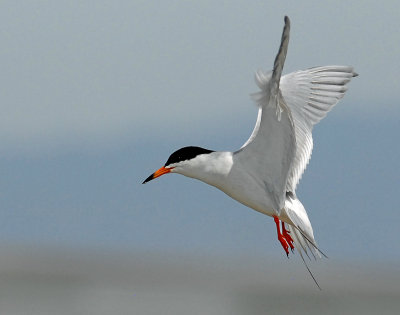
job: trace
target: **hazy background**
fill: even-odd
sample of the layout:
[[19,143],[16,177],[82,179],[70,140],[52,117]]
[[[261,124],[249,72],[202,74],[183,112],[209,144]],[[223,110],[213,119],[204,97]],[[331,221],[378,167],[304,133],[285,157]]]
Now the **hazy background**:
[[[400,63],[400,4],[396,1],[324,1],[288,1],[284,4],[271,1],[4,1],[0,5],[0,140],[0,294],[0,311],[7,305],[7,314],[55,313],[41,301],[52,301],[71,313],[82,298],[88,312],[109,312],[97,304],[114,305],[117,294],[127,294],[127,302],[118,311],[137,309],[152,314],[147,307],[156,300],[172,314],[203,313],[264,314],[264,299],[280,291],[291,301],[301,288],[313,296],[311,300],[298,298],[297,311],[311,312],[347,303],[328,300],[335,294],[349,296],[344,288],[353,287],[350,296],[363,295],[364,309],[348,308],[349,312],[375,312],[367,305],[382,305],[368,297],[381,295],[384,302],[399,303],[400,246],[398,229],[400,218],[398,205],[400,109],[398,102]],[[276,237],[273,220],[247,208],[207,185],[176,175],[166,176],[146,185],[140,183],[162,165],[173,151],[187,145],[197,145],[216,150],[236,150],[247,140],[255,123],[256,109],[248,95],[257,90],[252,74],[259,68],[270,70],[279,45],[284,15],[291,17],[292,27],[285,73],[314,66],[336,64],[353,65],[358,73],[344,99],[314,130],[314,150],[312,159],[298,189],[298,194],[309,214],[317,241],[330,258],[311,264],[324,291],[318,294],[296,254],[288,261]],[[215,306],[198,291],[206,292],[218,303],[224,299],[210,293],[208,287],[214,287],[235,304]],[[96,299],[87,298],[97,280],[107,286]],[[142,274],[142,264],[152,277],[135,278],[134,274]],[[109,278],[124,284],[109,287]],[[182,279],[183,286],[173,286],[173,279]],[[130,299],[136,292],[143,292],[141,299]],[[292,312],[278,304],[276,311]],[[63,290],[87,293],[67,295]],[[376,285],[360,291],[367,283]],[[194,291],[192,299],[182,296]]]

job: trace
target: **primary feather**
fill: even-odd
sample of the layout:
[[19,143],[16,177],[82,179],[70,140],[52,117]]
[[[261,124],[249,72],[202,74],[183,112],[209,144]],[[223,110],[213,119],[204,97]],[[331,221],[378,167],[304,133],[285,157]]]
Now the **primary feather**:
[[[353,77],[357,76],[352,67],[348,66],[327,66],[323,67],[317,67],[291,73],[282,77],[280,81],[280,88],[283,98],[291,113],[295,129],[296,147],[296,152],[294,160],[287,184],[287,191],[295,192],[296,187],[310,159],[313,146],[312,132],[313,126],[323,119],[344,95],[347,90],[347,85]],[[251,94],[253,100],[259,105],[265,103],[269,93],[268,89],[271,79],[272,72],[265,72],[258,70],[255,76],[256,84],[260,87],[261,91]]]
[[269,209],[264,209],[260,211],[270,215],[279,215],[281,210],[284,206],[285,200],[286,185],[295,153],[296,145],[294,126],[290,110],[286,104],[279,88],[283,66],[285,61],[289,41],[290,23],[289,19],[285,16],[285,24],[279,50],[274,62],[274,67],[272,72],[267,74],[259,73],[260,79],[256,81],[261,90],[259,102],[259,110],[257,122],[253,132],[248,141],[234,154],[234,158],[243,169],[252,176],[265,191],[270,202]]
[[[303,251],[307,254],[307,248],[314,257],[320,256],[320,252],[315,241],[311,224],[304,207],[295,194],[297,185],[311,157],[313,146],[312,132],[313,126],[323,119],[344,95],[347,90],[347,85],[353,77],[357,76],[352,67],[348,66],[331,66],[317,67],[291,73],[282,77],[278,76],[281,72],[285,58],[280,56],[284,50],[286,54],[289,35],[289,27],[285,27],[282,37],[280,49],[274,63],[274,70],[266,72],[260,70],[255,73],[255,81],[261,91],[252,94],[252,99],[260,106],[256,125],[250,137],[242,148],[247,148],[258,136],[271,137],[271,135],[261,134],[262,124],[268,123],[267,119],[263,118],[263,110],[267,107],[273,94],[281,95],[281,99],[277,100],[276,111],[279,120],[282,113],[287,115],[293,127],[294,141],[292,150],[287,150],[284,159],[289,160],[285,164],[288,170],[284,189],[279,191],[279,197],[285,192],[284,205],[279,213],[281,219],[287,222],[297,248],[301,256]],[[270,158],[268,149],[265,153],[265,158]],[[281,124],[285,124],[284,120]],[[274,82],[279,79],[279,82]]]
[[301,71],[291,73],[282,77],[280,85],[282,94],[287,104],[291,111],[295,127],[296,141],[296,153],[294,161],[287,184],[287,191],[295,192],[296,187],[310,159],[313,146],[312,132],[313,126],[323,119],[344,95],[347,90],[347,85],[353,77],[357,76],[352,67],[348,66],[326,66],[324,67],[317,67]]

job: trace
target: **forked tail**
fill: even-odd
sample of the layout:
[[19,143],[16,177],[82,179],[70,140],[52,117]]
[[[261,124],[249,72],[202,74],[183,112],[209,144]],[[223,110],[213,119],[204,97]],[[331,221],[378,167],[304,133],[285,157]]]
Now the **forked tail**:
[[321,289],[319,285],[314,276],[310,270],[304,258],[303,253],[310,259],[311,259],[310,255],[314,257],[314,259],[321,258],[321,255],[327,258],[327,257],[318,247],[316,242],[314,238],[312,227],[305,209],[301,202],[291,193],[287,193],[285,203],[285,208],[284,210],[285,214],[292,224],[287,225],[291,236],[293,240],[295,247],[299,253],[307,269],[319,289]]

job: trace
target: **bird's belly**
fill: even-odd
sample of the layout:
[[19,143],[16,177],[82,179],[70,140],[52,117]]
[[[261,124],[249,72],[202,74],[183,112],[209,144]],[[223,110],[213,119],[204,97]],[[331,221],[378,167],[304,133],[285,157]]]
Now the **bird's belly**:
[[273,207],[272,197],[269,192],[265,190],[265,186],[255,181],[250,177],[246,174],[241,176],[231,176],[223,179],[217,183],[213,183],[214,186],[222,191],[232,198],[248,207],[249,207],[257,211],[270,216],[276,215],[278,211],[275,209]]

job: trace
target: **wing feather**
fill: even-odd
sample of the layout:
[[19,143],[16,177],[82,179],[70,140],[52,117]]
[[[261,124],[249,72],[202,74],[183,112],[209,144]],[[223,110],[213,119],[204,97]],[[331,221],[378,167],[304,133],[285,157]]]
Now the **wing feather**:
[[240,164],[246,171],[249,174],[261,184],[270,195],[274,210],[278,213],[284,207],[287,181],[291,167],[295,154],[296,149],[294,127],[290,111],[281,94],[279,88],[280,79],[287,51],[289,38],[290,24],[289,18],[285,17],[285,25],[283,31],[280,48],[274,63],[274,71],[267,73],[257,72],[255,77],[257,85],[260,87],[261,91],[254,95],[260,107],[256,125],[250,138],[239,151],[235,152],[234,158],[238,160]]
[[312,132],[313,126],[323,119],[344,95],[347,90],[347,85],[350,81],[352,77],[357,76],[352,67],[348,66],[324,66],[291,73],[282,77],[280,83],[281,92],[285,101],[291,112],[294,122],[296,138],[296,153],[290,174],[288,179],[287,190],[294,192],[297,185],[310,159],[313,147]]

